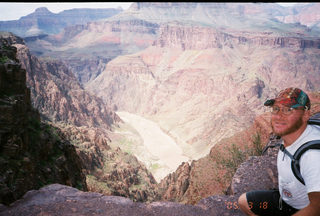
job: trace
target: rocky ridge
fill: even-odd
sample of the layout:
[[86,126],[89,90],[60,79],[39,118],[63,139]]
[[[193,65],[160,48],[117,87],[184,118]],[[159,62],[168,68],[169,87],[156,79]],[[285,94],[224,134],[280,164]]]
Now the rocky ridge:
[[75,127],[72,125],[64,125],[60,123],[55,123],[54,125],[61,129],[61,132],[76,148],[77,153],[84,166],[83,172],[86,176],[86,180],[89,192],[98,192],[107,195],[121,196],[129,198],[134,201],[147,202],[160,199],[160,198],[156,192],[156,181],[152,175],[140,161],[134,156],[124,152],[119,148],[112,148],[109,144],[111,141],[108,136],[108,132],[98,128],[83,127]]
[[129,54],[142,50],[151,45],[157,36],[156,33],[158,28],[157,24],[152,23],[136,19],[138,20],[112,21],[100,21],[67,27],[59,34],[47,36],[34,41],[26,40],[28,47],[39,57],[58,59],[62,60],[72,67],[72,71],[80,81],[84,84],[96,78],[105,68],[105,64],[117,56]]
[[153,45],[161,47],[165,47],[176,48],[184,50],[200,50],[214,48],[222,48],[223,46],[227,46],[231,48],[235,45],[240,44],[247,44],[251,46],[267,46],[275,48],[294,48],[298,49],[313,48],[318,48],[320,45],[320,38],[308,38],[293,36],[277,36],[273,31],[257,32],[236,31],[236,30],[224,32],[214,28],[199,26],[190,26],[177,23],[170,23],[168,24],[162,24],[159,30],[159,36]]
[[[121,12],[123,9],[115,9],[111,8],[107,9],[77,9],[65,10],[61,12],[56,14],[51,12],[45,7],[40,7],[42,8],[37,8],[34,12],[26,16],[21,17],[19,20],[4,21],[0,21],[0,29],[3,31],[11,32],[21,37],[36,36],[41,35],[56,34],[60,32],[64,28],[71,25],[81,24],[85,24],[88,22],[108,18]],[[78,17],[81,16],[81,19]]]
[[30,190],[39,188],[50,183],[57,183],[69,185],[83,190],[87,190],[87,186],[85,181],[85,177],[82,173],[82,165],[76,152],[74,147],[62,136],[57,135],[55,132],[56,128],[50,126],[40,121],[40,117],[39,112],[32,107],[31,102],[30,91],[26,86],[26,71],[22,69],[16,55],[17,49],[10,44],[14,41],[21,41],[17,38],[9,38],[2,33],[0,36],[0,105],[1,112],[0,119],[0,161],[1,168],[0,191],[0,201],[5,204],[9,204],[18,199],[25,193]]

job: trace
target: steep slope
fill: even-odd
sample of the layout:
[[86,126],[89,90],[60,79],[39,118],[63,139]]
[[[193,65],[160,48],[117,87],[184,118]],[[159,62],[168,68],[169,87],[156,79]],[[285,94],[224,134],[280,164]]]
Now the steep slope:
[[41,122],[39,112],[31,106],[30,91],[26,86],[26,71],[22,69],[16,56],[17,49],[12,46],[12,40],[20,40],[8,34],[0,34],[0,114],[0,170],[1,174],[0,183],[0,203],[9,204],[22,197],[23,194],[30,190],[37,189],[49,183],[58,183],[76,187],[83,190],[88,190],[82,170],[83,166],[74,148],[66,138],[55,133],[57,129]]
[[111,111],[111,109],[98,98],[86,92],[75,77],[67,67],[66,65],[58,61],[41,61],[36,57],[30,54],[29,48],[23,43],[16,43],[13,45],[17,47],[17,57],[27,72],[27,83],[31,90],[33,105],[45,116],[54,121],[62,121],[71,123],[77,126],[99,126],[110,129],[111,125],[120,119]]

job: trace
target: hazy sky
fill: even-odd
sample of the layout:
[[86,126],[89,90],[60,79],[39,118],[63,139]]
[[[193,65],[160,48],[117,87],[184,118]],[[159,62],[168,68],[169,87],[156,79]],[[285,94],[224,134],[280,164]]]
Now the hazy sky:
[[13,20],[17,20],[24,16],[34,12],[36,8],[43,7],[47,7],[50,12],[54,13],[58,13],[65,10],[76,8],[118,8],[120,5],[124,10],[129,8],[132,3],[133,2],[75,2],[42,2],[44,3],[36,2],[32,3],[14,2],[0,2],[0,21]]
[[[18,20],[23,16],[33,13],[37,8],[42,7],[47,7],[49,11],[54,13],[58,13],[65,10],[76,8],[116,8],[120,6],[125,10],[129,8],[132,2],[77,2],[46,2],[42,3],[38,2],[31,3],[15,2],[0,2],[0,21],[14,20]],[[280,3],[285,6],[290,6],[290,4],[296,4],[294,3]]]

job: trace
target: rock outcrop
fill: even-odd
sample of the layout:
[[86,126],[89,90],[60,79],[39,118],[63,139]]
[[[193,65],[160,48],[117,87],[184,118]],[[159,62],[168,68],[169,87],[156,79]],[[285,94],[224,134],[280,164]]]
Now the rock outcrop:
[[159,37],[153,44],[160,47],[167,47],[176,48],[184,50],[200,50],[214,48],[221,48],[225,46],[232,48],[238,44],[245,44],[251,46],[267,46],[275,48],[293,48],[297,49],[314,48],[320,48],[320,39],[308,39],[303,37],[291,36],[279,36],[270,31],[260,32],[234,31],[226,32],[209,27],[199,26],[193,26],[183,25],[183,23],[170,23],[168,24],[163,24],[159,29]]
[[109,146],[110,141],[111,141],[104,130],[98,128],[80,127],[76,127],[72,125],[54,124],[60,129],[60,133],[64,135],[76,148],[76,150],[84,166],[83,172],[86,174],[86,180],[89,191],[101,193],[105,195],[114,195],[126,197],[132,200],[142,202],[148,202],[160,199],[155,189],[156,187],[156,181],[152,175],[140,161],[134,156],[124,152],[118,148],[114,149]]
[[33,106],[39,110],[43,117],[51,120],[52,121],[61,121],[80,126],[103,127],[110,130],[112,124],[120,120],[114,112],[100,99],[86,92],[80,84],[73,74],[63,62],[48,60],[49,61],[40,60],[29,52],[28,47],[22,42],[18,42],[13,44],[17,49],[17,57],[20,61],[22,66],[27,72],[27,85],[31,90],[31,94]]
[[31,102],[30,91],[26,86],[26,71],[22,69],[16,55],[17,49],[10,44],[15,40],[19,40],[11,35],[2,33],[0,37],[0,120],[0,170],[1,174],[0,183],[0,203],[9,204],[18,199],[25,193],[30,190],[39,188],[50,183],[57,183],[69,185],[83,190],[87,190],[87,186],[85,181],[85,177],[82,172],[82,164],[73,146],[62,136],[56,135],[53,127],[41,122],[39,112],[32,107]]
[[167,202],[158,202],[149,204],[132,202],[131,200],[122,197],[106,196],[96,193],[86,193],[70,187],[54,184],[43,188],[37,191],[31,191],[26,194],[23,200],[15,203],[9,207],[0,207],[0,216],[9,215],[16,216],[22,214],[26,216],[29,216],[37,214],[49,214],[70,215],[82,215],[87,216],[92,215],[111,216],[115,215],[120,216],[139,216],[143,215],[148,216],[173,216],[198,216],[217,215],[213,211],[209,211],[201,207]]

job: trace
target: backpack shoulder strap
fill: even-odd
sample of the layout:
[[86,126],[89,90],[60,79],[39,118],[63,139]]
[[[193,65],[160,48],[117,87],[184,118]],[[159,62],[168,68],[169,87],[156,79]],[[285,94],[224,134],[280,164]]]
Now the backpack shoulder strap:
[[320,140],[314,140],[305,143],[301,146],[298,149],[294,154],[293,157],[291,164],[291,166],[293,173],[298,180],[303,184],[305,185],[304,179],[303,178],[300,172],[300,166],[299,161],[301,157],[307,150],[312,149],[320,149]]
[[320,127],[320,119],[309,119],[308,122],[308,124],[315,125],[319,125]]

